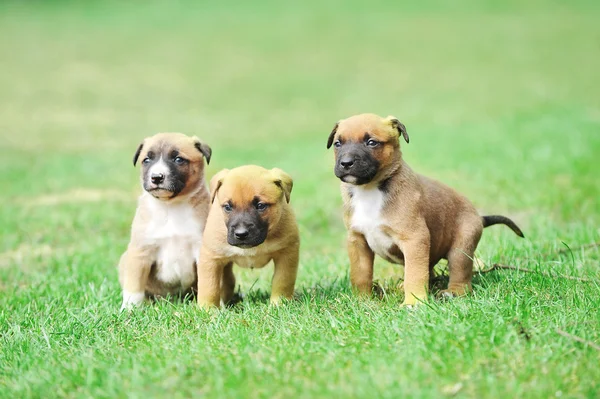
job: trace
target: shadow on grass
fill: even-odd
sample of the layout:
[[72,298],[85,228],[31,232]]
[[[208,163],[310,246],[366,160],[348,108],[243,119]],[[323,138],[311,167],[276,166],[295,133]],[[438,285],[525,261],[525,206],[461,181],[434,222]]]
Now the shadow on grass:
[[[331,281],[322,281],[310,287],[301,286],[296,288],[292,302],[304,302],[325,301],[332,300],[342,294],[351,294],[349,279],[346,277],[341,279],[337,278]],[[232,300],[224,306],[233,309],[239,308],[244,304],[268,304],[270,300],[271,291],[260,289],[255,289],[253,284],[245,293],[241,291],[241,287],[239,285]],[[196,302],[196,296],[195,292],[191,292],[184,295],[172,295],[161,297],[150,297],[152,303],[166,302],[170,304],[183,303],[187,304]]]
[[[295,293],[291,301],[294,302],[323,302],[331,300],[343,294],[348,294],[351,292],[349,288],[350,284],[349,279],[346,277],[341,279],[337,278],[331,281],[323,280],[310,287],[302,286],[296,288]],[[259,289],[254,289],[251,287],[246,294],[242,294],[239,289],[235,296],[241,300],[229,305],[231,308],[239,308],[242,303],[257,303],[268,304],[270,300],[270,291]]]

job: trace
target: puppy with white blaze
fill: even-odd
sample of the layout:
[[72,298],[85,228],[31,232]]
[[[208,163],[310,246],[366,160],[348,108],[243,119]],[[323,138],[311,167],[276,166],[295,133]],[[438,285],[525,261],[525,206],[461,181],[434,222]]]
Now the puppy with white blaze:
[[184,295],[193,293],[197,285],[197,263],[210,203],[210,197],[204,177],[204,159],[208,165],[211,158],[211,148],[195,137],[190,137],[180,133],[161,133],[145,139],[139,146],[133,158],[134,167],[141,159],[141,180],[144,191],[139,198],[138,205],[131,229],[131,238],[127,249],[121,257],[119,264],[119,279],[123,292],[122,310],[141,304],[147,297],[161,297],[169,295]]
[[519,227],[509,218],[499,215],[481,216],[469,200],[448,186],[417,173],[404,161],[400,144],[400,137],[409,143],[409,137],[405,126],[394,116],[383,117],[373,114],[360,114],[338,121],[328,137],[327,148],[334,147],[335,155],[334,173],[341,181],[341,191],[344,204],[344,222],[347,229],[347,248],[350,264],[350,279],[353,287],[360,295],[370,295],[372,291],[374,259],[375,255],[393,263],[406,265],[404,285],[405,295],[404,305],[414,305],[427,299],[431,273],[434,266],[442,259],[447,259],[449,270],[449,287],[440,294],[447,296],[464,295],[472,290],[473,258],[484,228],[497,224],[504,224],[520,237],[525,237]]

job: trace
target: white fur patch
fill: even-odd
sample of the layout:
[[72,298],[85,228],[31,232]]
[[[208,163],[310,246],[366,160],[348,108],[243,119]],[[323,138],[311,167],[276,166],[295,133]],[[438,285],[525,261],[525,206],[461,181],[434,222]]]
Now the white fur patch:
[[148,176],[152,176],[154,174],[162,174],[165,176],[167,176],[169,172],[169,168],[161,156],[161,158],[149,168],[148,172]]
[[257,247],[247,248],[242,248],[230,245],[228,245],[225,249],[224,251],[228,257],[241,256],[248,256],[252,257],[257,255],[258,249]]
[[171,284],[180,284],[183,290],[188,289],[193,283],[196,277],[194,264],[198,262],[204,224],[197,216],[192,207],[187,203],[173,203],[163,202],[149,196],[148,201],[150,205],[151,219],[147,226],[145,237],[147,244],[158,247],[158,252],[156,256],[157,278],[161,281]]
[[129,309],[139,305],[142,304],[145,298],[145,294],[144,292],[136,293],[131,293],[127,291],[123,291],[123,301],[122,303],[121,310]]
[[159,241],[167,238],[176,237],[190,237],[197,238],[202,236],[203,226],[200,220],[198,219],[194,210],[188,203],[166,202],[154,198],[145,192],[149,205],[151,216],[151,220],[147,226],[147,239]]
[[384,194],[377,188],[369,188],[353,187],[351,203],[353,210],[351,222],[351,227],[364,235],[370,248],[378,255],[384,258],[392,260],[399,263],[401,260],[396,257],[391,255],[388,251],[395,243],[391,237],[385,233],[383,228],[387,225],[381,214],[385,201]]
[[265,243],[258,246],[250,248],[241,248],[229,245],[224,252],[226,256],[231,257],[234,263],[238,266],[244,268],[261,268],[267,264],[271,259],[270,253],[272,249],[265,247]]

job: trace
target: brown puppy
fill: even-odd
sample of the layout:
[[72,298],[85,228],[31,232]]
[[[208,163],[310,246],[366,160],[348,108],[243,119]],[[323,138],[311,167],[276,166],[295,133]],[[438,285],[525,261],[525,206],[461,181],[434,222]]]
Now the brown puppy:
[[282,297],[292,298],[296,279],[299,257],[299,235],[295,217],[289,202],[293,183],[291,177],[279,169],[268,170],[258,166],[248,165],[229,170],[222,170],[211,179],[210,185],[212,202],[203,239],[198,266],[198,302],[201,307],[219,306],[221,300],[226,305],[234,295],[235,279],[232,268],[234,263],[241,267],[261,268],[270,261],[274,260],[274,273],[272,281],[271,303],[278,303]]
[[142,161],[141,180],[145,192],[140,196],[136,213],[132,225],[130,242],[119,263],[119,278],[123,291],[123,300],[122,309],[141,303],[146,296],[163,296],[169,294],[186,294],[196,286],[196,263],[202,240],[202,236],[209,209],[210,197],[204,180],[204,159],[209,163],[211,156],[211,148],[196,138],[177,133],[161,133],[143,140],[133,157],[134,167],[140,157]]
[[405,264],[404,304],[409,305],[426,299],[431,269],[441,258],[449,261],[449,287],[443,293],[449,295],[462,295],[471,290],[474,253],[484,227],[500,223],[507,225],[518,235],[523,237],[521,230],[508,218],[501,216],[480,216],[470,201],[449,187],[414,172],[403,160],[399,140],[400,133],[408,144],[409,139],[405,126],[392,116],[385,118],[372,114],[360,114],[338,122],[329,136],[327,149],[334,145],[336,161],[335,174],[342,181],[341,190],[344,203],[344,221],[348,232],[347,245],[350,261],[350,277],[353,287],[363,294],[371,293],[373,278],[373,263],[375,254],[393,263]]

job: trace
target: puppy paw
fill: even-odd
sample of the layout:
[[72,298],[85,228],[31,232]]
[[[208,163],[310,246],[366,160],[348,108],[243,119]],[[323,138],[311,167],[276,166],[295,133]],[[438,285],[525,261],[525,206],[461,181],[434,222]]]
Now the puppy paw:
[[123,290],[123,300],[122,305],[120,311],[129,310],[142,304],[145,298],[145,292],[137,293],[131,293]]
[[445,300],[449,300],[457,296],[456,294],[451,291],[447,290],[440,290],[442,291],[438,292],[436,296],[440,299]]
[[198,297],[197,300],[198,307],[202,310],[206,311],[210,311],[219,310],[221,307],[221,300],[216,298],[204,298]]
[[372,293],[376,298],[383,299],[385,296],[386,292],[384,288],[379,282],[375,281],[374,280],[372,287]]
[[292,299],[291,297],[289,298],[285,296],[271,296],[270,301],[270,305],[273,306],[278,306],[283,305],[288,302]]
[[427,295],[421,295],[417,296],[413,294],[414,295],[406,295],[405,299],[401,306],[404,307],[408,308],[412,308],[422,304],[427,301]]
[[447,289],[441,290],[437,295],[438,298],[445,299],[450,299],[456,297],[464,296],[471,292],[471,287],[468,285],[457,285],[459,286],[450,287]]
[[233,295],[230,299],[226,301],[222,300],[222,306],[229,308],[234,307],[244,301],[244,296],[241,292],[237,292],[233,294]]

